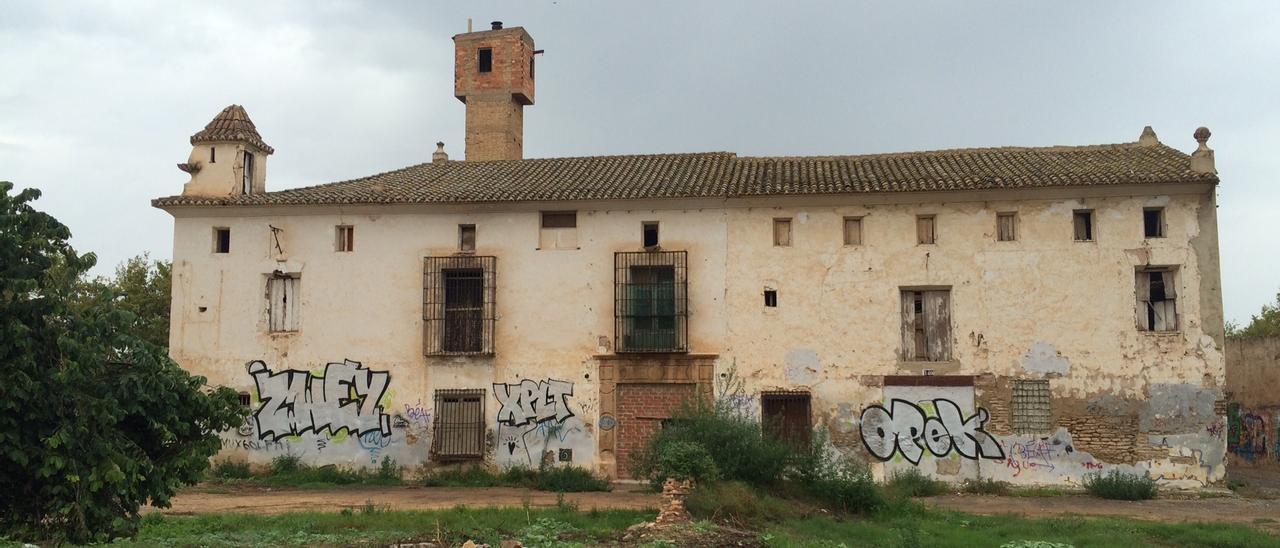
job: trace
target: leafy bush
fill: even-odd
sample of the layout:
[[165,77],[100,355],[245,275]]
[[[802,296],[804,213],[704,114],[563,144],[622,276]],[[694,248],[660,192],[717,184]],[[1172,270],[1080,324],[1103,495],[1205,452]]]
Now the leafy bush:
[[927,497],[936,496],[948,493],[950,489],[946,483],[929,477],[913,467],[908,469],[893,472],[886,483],[886,489],[901,496],[914,497]]
[[394,459],[384,456],[380,463],[379,469],[377,474],[378,479],[386,481],[393,481],[398,482],[401,478],[401,470]]
[[884,507],[886,500],[880,489],[876,484],[867,465],[859,460],[847,457],[842,457],[825,463],[810,479],[802,484],[805,492],[811,497],[837,511],[852,513],[868,513]]
[[201,481],[210,465],[209,458],[222,448],[217,432],[238,427],[243,419],[236,393],[229,388],[209,389],[204,378],[191,376],[168,357],[167,349],[147,341],[135,331],[138,315],[118,302],[122,297],[112,289],[85,282],[87,272],[97,261],[92,254],[79,255],[69,244],[70,229],[30,204],[41,194],[32,188],[12,195],[13,184],[0,181],[0,365],[0,509],[0,537],[85,543],[135,534],[143,503],[166,507],[179,487]]
[[534,475],[533,488],[544,491],[568,492],[610,491],[611,487],[607,479],[598,478],[585,468],[574,466],[563,466],[559,467],[549,467]]
[[708,451],[702,444],[682,441],[676,441],[659,446],[656,465],[654,472],[654,478],[663,482],[668,478],[679,480],[691,479],[698,483],[715,481],[719,476],[718,467]]
[[965,493],[972,494],[999,495],[1006,496],[1012,494],[1011,486],[1007,482],[994,480],[987,478],[982,478],[978,479],[967,479],[962,482],[961,487],[961,491]]
[[729,520],[744,525],[768,522],[781,522],[798,516],[792,503],[760,493],[750,485],[739,481],[719,482],[698,484],[685,500],[685,506],[694,517],[715,520]]
[[210,473],[212,477],[222,479],[246,479],[252,476],[250,467],[247,462],[239,462],[228,460],[223,460],[214,464]]
[[299,455],[289,454],[274,457],[270,464],[270,470],[273,475],[282,475],[295,473],[304,468]]
[[1154,498],[1158,490],[1157,483],[1145,474],[1140,476],[1136,474],[1124,472],[1117,469],[1113,469],[1105,475],[1099,472],[1085,474],[1083,481],[1083,485],[1086,491],[1093,495],[1101,498],[1117,500],[1145,500]]
[[675,443],[688,443],[702,446],[715,464],[720,479],[743,481],[760,487],[776,483],[785,471],[794,450],[787,444],[764,435],[758,422],[725,406],[708,404],[695,401],[684,405],[676,412],[670,424],[653,435],[645,448],[633,455],[632,473],[637,477],[647,478],[659,483],[664,479],[659,477],[665,446]]

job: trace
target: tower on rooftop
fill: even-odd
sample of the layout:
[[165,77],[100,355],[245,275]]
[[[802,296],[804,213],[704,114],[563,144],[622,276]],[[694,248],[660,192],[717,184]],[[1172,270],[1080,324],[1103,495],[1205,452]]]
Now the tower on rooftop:
[[455,44],[455,96],[466,105],[465,159],[469,161],[516,160],[523,158],[523,106],[534,104],[534,60],[535,52],[533,39],[522,27],[503,28],[501,22],[494,21],[489,30],[460,34],[453,37]]
[[202,130],[191,136],[192,151],[187,162],[178,165],[179,169],[190,174],[192,179],[184,185],[183,195],[194,196],[223,197],[265,192],[266,157],[275,151],[263,141],[243,106],[233,104],[225,108]]

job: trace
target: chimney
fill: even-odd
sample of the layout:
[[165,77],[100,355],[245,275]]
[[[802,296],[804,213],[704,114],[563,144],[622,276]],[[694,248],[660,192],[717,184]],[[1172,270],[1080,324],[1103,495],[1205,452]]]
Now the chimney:
[[523,155],[523,107],[534,104],[534,41],[522,27],[503,28],[502,21],[493,21],[490,29],[460,34],[453,37],[455,44],[455,96],[466,105],[465,161],[521,160]]
[[1153,146],[1159,144],[1159,141],[1152,127],[1148,125],[1143,130],[1138,141],[1138,146]]
[[436,142],[437,147],[436,151],[432,155],[432,163],[440,163],[449,161],[448,154],[444,151],[444,142]]
[[1200,127],[1192,134],[1198,143],[1198,148],[1191,155],[1191,170],[1196,173],[1209,174],[1216,174],[1214,155],[1214,151],[1207,147],[1207,141],[1211,135],[1210,129],[1204,127]]

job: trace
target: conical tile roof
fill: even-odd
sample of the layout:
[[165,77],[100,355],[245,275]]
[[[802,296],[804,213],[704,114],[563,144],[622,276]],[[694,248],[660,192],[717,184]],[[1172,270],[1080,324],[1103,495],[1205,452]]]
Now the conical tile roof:
[[202,130],[191,136],[190,141],[193,145],[200,143],[214,142],[241,141],[251,144],[267,154],[272,154],[275,150],[263,141],[254,124],[242,106],[233,104],[225,108]]

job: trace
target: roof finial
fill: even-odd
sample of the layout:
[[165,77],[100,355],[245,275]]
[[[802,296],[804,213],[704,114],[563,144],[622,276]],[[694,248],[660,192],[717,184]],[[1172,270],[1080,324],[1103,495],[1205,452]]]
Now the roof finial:
[[1150,125],[1144,127],[1144,128],[1137,143],[1141,146],[1153,146],[1159,144],[1159,141],[1154,131]]
[[1210,129],[1202,126],[1195,130],[1193,136],[1198,143],[1198,149],[1191,154],[1191,170],[1197,173],[1216,174],[1214,155],[1214,151],[1207,146],[1207,141],[1211,135]]
[[432,163],[448,161],[448,154],[444,151],[444,142],[436,142],[437,147],[436,151],[432,155]]

